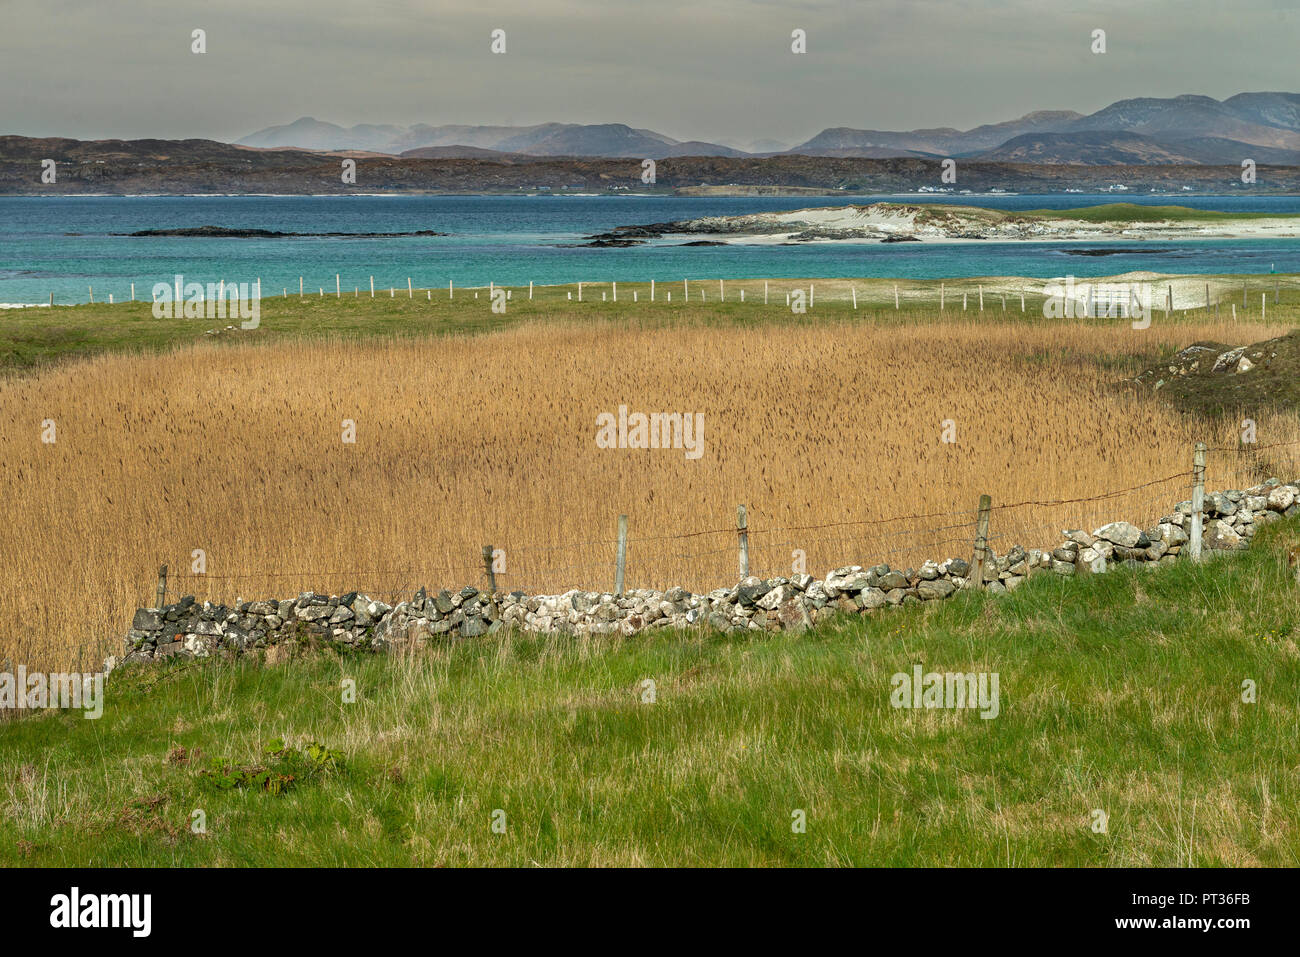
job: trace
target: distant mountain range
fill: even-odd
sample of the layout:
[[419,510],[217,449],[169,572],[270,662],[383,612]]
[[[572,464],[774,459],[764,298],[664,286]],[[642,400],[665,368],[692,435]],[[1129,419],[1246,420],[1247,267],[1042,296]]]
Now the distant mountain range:
[[350,150],[429,158],[482,158],[483,151],[534,156],[575,156],[645,158],[657,159],[680,156],[745,156],[748,152],[714,143],[679,141],[650,130],[635,129],[623,124],[580,124],[546,123],[527,127],[418,124],[410,127],[362,124],[348,128],[306,117],[287,125],[271,127],[236,141],[236,145],[264,148],[292,147],[331,151]]
[[950,128],[886,131],[832,127],[788,150],[779,142],[758,139],[744,148],[700,141],[681,141],[654,131],[617,124],[546,123],[532,126],[417,125],[409,126],[362,124],[348,128],[306,117],[286,125],[269,127],[236,141],[237,145],[264,149],[281,148],[382,153],[414,158],[607,157],[662,159],[689,156],[733,157],[788,155],[852,158],[960,158],[1015,163],[1110,165],[1236,165],[1246,158],[1261,164],[1300,165],[1300,94],[1279,92],[1241,93],[1222,101],[1198,95],[1120,100],[1088,116],[1071,111],[1035,111],[1017,119],[963,131]]
[[[398,156],[297,149],[260,149],[206,140],[79,140],[0,135],[0,195],[103,194],[210,194],[501,193],[543,196],[649,191],[697,196],[838,196],[935,190],[940,185],[941,161],[931,157],[864,158],[783,153],[766,157],[688,156],[659,161],[655,186],[641,182],[641,160],[622,157],[548,157],[477,149],[481,156]],[[1258,184],[1242,185],[1239,165],[1078,165],[967,160],[960,164],[959,189],[977,192],[1061,193],[1161,193],[1175,197],[1196,192],[1300,193],[1300,166],[1282,167],[1261,163]],[[357,156],[357,182],[342,182],[340,158]],[[54,161],[58,179],[46,181],[43,175],[48,161]],[[457,148],[428,147],[434,153]]]

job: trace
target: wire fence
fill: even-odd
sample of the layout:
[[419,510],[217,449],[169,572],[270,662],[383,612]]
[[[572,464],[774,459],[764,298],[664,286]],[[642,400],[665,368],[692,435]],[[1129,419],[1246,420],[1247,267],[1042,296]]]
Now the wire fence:
[[[611,593],[631,588],[664,589],[678,584],[701,592],[730,585],[747,574],[770,578],[822,573],[841,566],[886,564],[899,569],[915,568],[928,559],[973,558],[980,508],[973,507],[798,524],[763,525],[762,515],[743,509],[736,523],[710,522],[708,527],[674,532],[556,542],[495,542],[481,549],[482,561],[409,563],[402,567],[338,566],[332,569],[265,569],[222,572],[160,570],[157,595],[160,604],[168,589],[230,599],[230,590],[286,597],[284,591],[359,592],[394,604],[423,587],[431,591],[466,587],[551,595],[574,589]],[[1003,555],[1014,545],[1051,550],[1070,529],[1089,530],[1120,519],[1148,529],[1172,512],[1177,504],[1192,500],[1199,467],[1086,495],[988,503],[988,544],[993,551]],[[1250,488],[1271,476],[1300,477],[1300,440],[1256,445],[1252,443],[1206,448],[1207,464],[1198,472],[1211,489]]]
[[[1267,318],[1269,307],[1293,306],[1298,282],[1295,274],[1264,274],[1236,283],[1225,279],[1127,283],[1104,278],[1079,277],[1066,288],[1050,280],[1016,284],[957,278],[937,282],[825,279],[809,282],[784,279],[669,279],[634,281],[585,280],[544,285],[532,283],[461,282],[453,278],[356,274],[342,268],[312,277],[258,277],[242,283],[222,278],[178,291],[171,282],[155,283],[144,277],[110,286],[87,284],[85,296],[47,293],[47,305],[155,303],[194,299],[208,318],[237,318],[233,305],[238,301],[315,300],[383,300],[433,303],[502,298],[511,304],[540,303],[703,305],[740,304],[791,308],[791,296],[798,295],[800,309],[815,310],[818,302],[858,308],[939,309],[947,313],[999,313],[1042,314],[1045,300],[1057,301],[1071,318],[1134,319],[1139,304],[1146,314],[1200,314],[1233,320],[1250,317]],[[165,287],[163,300],[154,294],[158,286]]]

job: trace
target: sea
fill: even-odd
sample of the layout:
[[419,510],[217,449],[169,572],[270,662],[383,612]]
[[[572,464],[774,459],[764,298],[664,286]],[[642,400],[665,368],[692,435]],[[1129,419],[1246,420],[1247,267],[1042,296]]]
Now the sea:
[[[1300,240],[1238,240],[924,244],[920,243],[686,246],[680,236],[627,248],[582,247],[585,237],[623,225],[875,201],[960,203],[1008,210],[1061,209],[1117,202],[1184,206],[1208,210],[1300,214],[1300,196],[1108,193],[1035,195],[996,193],[797,197],[699,197],[565,194],[457,196],[397,195],[303,196],[118,196],[0,197],[0,305],[86,302],[128,299],[133,282],[137,299],[150,300],[153,285],[175,281],[262,283],[263,296],[298,290],[333,292],[336,274],[342,290],[400,287],[456,287],[682,279],[883,277],[903,279],[1013,275],[1041,278],[1102,276],[1140,270],[1179,274],[1300,272]],[[122,236],[138,230],[206,226],[300,232],[441,232],[438,237],[241,239]]]

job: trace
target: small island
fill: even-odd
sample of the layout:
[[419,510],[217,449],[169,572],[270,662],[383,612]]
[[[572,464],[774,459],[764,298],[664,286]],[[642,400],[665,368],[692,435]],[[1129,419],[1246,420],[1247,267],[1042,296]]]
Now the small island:
[[713,243],[782,244],[819,242],[1106,241],[1273,238],[1300,238],[1300,216],[1214,212],[1179,206],[1147,206],[1125,203],[1061,210],[1008,211],[964,205],[881,203],[833,206],[618,227],[609,232],[586,237],[592,246],[629,245],[667,237],[688,236]]

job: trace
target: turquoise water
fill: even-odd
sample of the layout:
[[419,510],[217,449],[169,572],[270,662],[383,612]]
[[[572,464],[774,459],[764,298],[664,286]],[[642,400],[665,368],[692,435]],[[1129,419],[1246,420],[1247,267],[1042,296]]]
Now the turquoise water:
[[[137,298],[148,300],[153,284],[184,275],[188,281],[262,282],[265,296],[296,288],[301,275],[308,290],[332,289],[338,272],[344,289],[393,286],[444,287],[452,279],[458,286],[547,284],[577,282],[779,277],[869,277],[932,278],[989,275],[1094,276],[1141,270],[1176,273],[1241,273],[1300,272],[1300,240],[1273,240],[1113,243],[1114,248],[1142,250],[1097,257],[1072,256],[1070,250],[1103,248],[1100,243],[1002,243],[682,247],[678,238],[631,248],[571,248],[585,236],[621,225],[885,199],[972,204],[1004,209],[1065,208],[1122,201],[1229,211],[1300,213],[1300,196],[1141,196],[1113,193],[1038,196],[1001,194],[809,198],[703,198],[639,196],[65,197],[0,197],[0,303],[44,303],[52,292],[57,303],[86,302],[93,286],[96,301],[127,298],[133,281]],[[432,228],[450,236],[377,239],[220,239],[113,236],[141,229],[194,227],[203,225],[320,232],[398,232]]]

